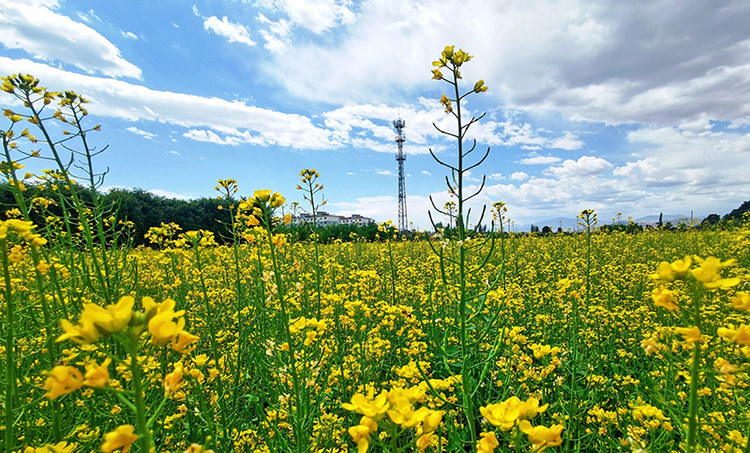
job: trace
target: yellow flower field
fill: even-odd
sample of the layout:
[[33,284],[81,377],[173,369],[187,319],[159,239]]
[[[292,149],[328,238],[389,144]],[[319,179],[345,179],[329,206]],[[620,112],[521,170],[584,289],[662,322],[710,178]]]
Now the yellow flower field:
[[[237,247],[201,245],[200,235],[185,234],[160,250],[123,250],[117,281],[108,288],[118,298],[105,300],[91,275],[88,256],[52,246],[32,248],[8,220],[3,241],[9,286],[4,287],[4,338],[8,335],[8,296],[14,303],[16,386],[12,389],[15,450],[67,442],[67,449],[30,451],[111,451],[134,442],[133,427],[138,424],[135,388],[142,387],[144,414],[157,451],[185,451],[193,442],[216,451],[347,451],[355,445],[375,451],[463,450],[469,438],[455,350],[460,347],[445,288],[438,287],[440,264],[425,242],[342,243],[320,246],[318,263],[314,263],[315,244],[271,245],[260,229],[250,244],[243,240]],[[681,332],[692,300],[688,281],[665,283],[649,278],[661,264],[705,251],[739,260],[721,272],[742,281],[735,288],[702,291],[700,345],[703,355],[698,377],[699,442],[711,450],[741,451],[747,441],[747,366],[750,349],[747,330],[747,289],[748,231],[591,235],[591,265],[587,266],[586,234],[547,237],[511,236],[502,239],[505,254],[496,251],[482,272],[471,272],[469,284],[479,289],[499,273],[497,286],[470,307],[472,324],[498,318],[478,348],[493,351],[484,386],[476,391],[477,429],[482,431],[481,452],[490,450],[489,436],[500,442],[495,451],[507,451],[508,446],[588,451],[678,451],[686,438],[694,334]],[[651,292],[668,285],[676,310],[656,306]],[[34,254],[55,260],[59,267],[37,273]],[[537,431],[522,439],[519,433],[530,431],[533,426],[559,427],[556,436]],[[9,259],[12,248],[21,247],[19,258]],[[525,401],[537,409],[510,407]]]
[[[447,188],[456,200],[438,213],[449,215],[451,227],[408,241],[389,224],[381,225],[377,240],[321,243],[312,224],[310,241],[297,241],[282,229],[283,194],[264,189],[241,199],[237,180],[219,180],[221,210],[229,213],[222,246],[209,231],[182,231],[177,224],[164,224],[147,232],[151,247],[132,247],[129,221],[102,200],[96,189],[104,176],[94,171],[85,134],[99,129],[84,126],[86,99],[73,92],[47,92],[32,75],[3,77],[2,90],[19,98],[26,112],[5,111],[11,126],[2,134],[4,156],[0,168],[16,201],[0,222],[0,330],[2,354],[3,451],[28,453],[117,452],[482,452],[749,452],[748,373],[750,366],[750,222],[723,230],[647,231],[630,234],[599,230],[593,209],[580,213],[583,232],[546,235],[506,234],[507,206],[498,201],[487,214],[488,232],[478,231],[482,220],[470,219],[464,202],[474,196],[463,183],[464,174],[484,160],[463,147],[464,133],[480,118],[462,118],[462,99],[487,90],[482,79],[461,95],[459,68],[473,57],[449,45],[434,64],[433,79],[451,86],[441,102],[457,122],[457,163],[437,161],[449,169],[455,183]],[[39,156],[36,136],[43,137],[48,158],[59,167],[36,177],[52,198],[37,196],[29,174],[21,178],[22,160]],[[322,190],[316,170],[304,169],[300,187],[314,214],[318,207],[314,195]],[[82,147],[73,154],[89,181],[75,181],[65,163],[74,138]],[[49,122],[65,123],[64,138],[56,139]],[[17,132],[21,122],[32,124],[39,132]]]

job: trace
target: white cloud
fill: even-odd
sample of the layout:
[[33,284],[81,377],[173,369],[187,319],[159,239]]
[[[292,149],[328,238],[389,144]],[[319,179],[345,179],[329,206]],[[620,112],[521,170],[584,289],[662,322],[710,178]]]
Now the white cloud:
[[549,156],[533,155],[533,156],[526,158],[520,160],[519,163],[523,165],[545,165],[561,161],[561,159],[557,157],[553,156]]
[[117,80],[81,75],[26,60],[14,60],[0,56],[0,73],[22,72],[35,74],[49,88],[55,90],[70,89],[84,94],[91,102],[89,109],[91,113],[134,121],[142,120],[164,122],[188,128],[210,128],[228,136],[219,140],[207,133],[193,132],[190,137],[228,144],[239,142],[258,143],[295,148],[314,149],[334,148],[340,145],[330,139],[330,132],[313,124],[310,119],[302,115],[282,113],[248,105],[242,102],[164,91],[159,91]]
[[[723,3],[719,6],[700,0],[656,0],[646,5],[610,0],[593,3],[582,0],[509,0],[501,2],[486,0],[460,3],[450,0],[437,0],[426,3],[416,0],[364,0],[358,7],[355,19],[337,41],[301,41],[266,65],[266,70],[279,79],[294,95],[313,100],[367,102],[401,94],[405,90],[431,87],[438,89],[429,79],[430,62],[438,57],[443,43],[456,43],[477,57],[461,71],[467,81],[483,78],[489,87],[488,96],[512,108],[562,112],[567,118],[611,124],[634,123],[674,124],[706,114],[713,120],[731,121],[750,115],[750,67],[747,58],[750,47],[750,3],[739,1]],[[556,142],[562,149],[579,149],[578,139]],[[473,27],[449,27],[455,23],[471,23]],[[387,55],[388,64],[372,55]]]
[[[192,196],[178,193],[166,190],[158,189],[154,189],[146,191],[156,196],[175,199],[186,200],[190,200],[198,197]],[[126,187],[113,185],[113,186],[102,187],[100,190],[105,193],[114,190],[126,190],[131,191],[136,189],[130,187]]]
[[191,129],[182,136],[197,141],[223,145],[253,144],[262,146],[267,144],[263,138],[259,136],[254,136],[246,131],[242,132],[236,129],[228,129],[217,127],[217,129],[225,133],[224,139],[211,130],[203,130]]
[[211,16],[204,20],[204,26],[205,30],[210,31],[220,36],[227,38],[229,43],[236,42],[252,46],[256,44],[250,37],[249,32],[246,27],[240,24],[230,22],[225,15],[221,20],[215,16]]
[[153,189],[147,191],[156,196],[168,198],[172,199],[189,200],[196,198],[191,196],[160,189]]
[[258,14],[257,19],[260,23],[266,26],[268,28],[259,30],[260,33],[266,42],[264,47],[273,53],[278,53],[282,52],[288,48],[290,44],[291,32],[291,23],[285,19],[281,19],[277,21],[272,21],[262,14]]
[[376,172],[378,175],[395,176],[391,171],[387,170],[382,170],[376,170]]
[[267,0],[264,6],[280,10],[288,16],[288,20],[295,25],[309,30],[316,34],[321,34],[339,25],[346,25],[352,23],[355,19],[355,15],[348,7],[349,1],[344,0]]
[[547,130],[536,128],[527,122],[520,123],[515,120],[515,112],[505,110],[504,114],[509,118],[505,121],[500,122],[489,120],[485,120],[472,126],[469,133],[471,138],[475,138],[480,142],[490,145],[513,146],[519,146],[523,149],[532,150],[538,150],[543,148],[554,149],[576,150],[581,148],[585,144],[573,132],[565,131],[560,135],[554,134]]
[[523,172],[515,172],[511,174],[511,179],[515,181],[523,181],[529,179],[529,175],[527,173]]
[[[47,7],[34,3],[30,5],[26,1],[6,0],[0,10],[0,25],[4,29],[0,36],[0,41],[6,48],[23,50],[39,60],[69,64],[81,69],[90,74],[99,73],[112,77],[120,77],[141,78],[141,69],[121,57],[120,50],[94,29],[84,24],[57,13]],[[14,69],[8,72],[18,72]],[[55,2],[51,7],[57,6]]]
[[175,155],[180,155],[182,154],[177,151],[173,150],[172,150],[168,153]]
[[121,31],[122,36],[128,39],[130,39],[134,40],[138,39],[138,36],[134,33],[127,31]]
[[550,174],[561,178],[582,177],[596,175],[612,169],[613,165],[604,159],[592,156],[583,156],[576,161],[569,159],[564,161],[561,167],[551,167],[545,171]]
[[101,22],[101,20],[94,12],[92,8],[88,13],[81,12],[77,12],[76,14],[79,18],[85,22],[90,24],[94,22],[94,20]]
[[130,132],[141,136],[147,139],[152,140],[157,137],[157,135],[137,128],[135,127],[127,127],[126,130]]
[[551,148],[569,150],[577,150],[584,146],[585,143],[576,136],[571,131],[565,131],[562,137],[555,138],[550,140],[546,147]]
[[428,176],[432,176],[430,172],[426,170],[423,170],[421,173],[424,175]]
[[[647,148],[641,152],[642,158],[634,162],[629,162],[615,169],[613,173],[635,184],[653,188],[670,188],[683,199],[691,199],[698,206],[729,200],[745,199],[750,183],[750,134],[727,132],[701,133],[697,134],[692,131],[674,127],[669,128],[644,128],[630,132],[628,136],[630,142],[644,144]],[[726,206],[725,211],[737,206]],[[717,212],[718,208],[709,208],[713,212]]]

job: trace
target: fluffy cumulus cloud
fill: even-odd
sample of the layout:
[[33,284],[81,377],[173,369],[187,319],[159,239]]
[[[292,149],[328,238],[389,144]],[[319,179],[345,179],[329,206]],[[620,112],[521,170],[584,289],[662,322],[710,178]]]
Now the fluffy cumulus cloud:
[[58,62],[76,67],[91,74],[100,74],[112,77],[126,77],[140,79],[142,74],[139,68],[122,57],[119,49],[94,29],[87,25],[55,12],[56,2],[34,2],[11,0],[6,0],[0,10],[0,21],[3,31],[0,35],[0,43],[8,49],[22,49],[35,59],[50,62]]
[[612,169],[613,165],[604,159],[592,156],[583,156],[577,160],[573,160],[569,159],[564,161],[562,165],[558,167],[550,167],[545,172],[560,178],[570,178],[574,177],[579,178],[595,175],[605,172]]
[[744,199],[750,188],[750,181],[747,177],[750,172],[750,134],[745,134],[730,132],[708,132],[696,133],[675,127],[645,128],[631,132],[627,137],[630,141],[644,145],[645,149],[637,159],[616,168],[612,173],[633,183],[649,188],[671,192],[670,196],[677,200],[688,200],[697,207],[711,209],[710,203],[718,204],[712,211],[726,211],[732,207],[730,200]]
[[524,158],[519,161],[520,164],[525,165],[547,165],[553,163],[560,162],[561,158],[554,156],[544,156],[533,153],[528,157]]
[[[364,0],[354,20],[336,43],[301,42],[279,56],[265,68],[280,79],[294,95],[316,100],[369,102],[374,96],[395,95],[395,80],[399,87],[425,87],[429,82],[430,62],[438,56],[443,44],[458,44],[478,57],[463,71],[466,80],[485,79],[490,87],[488,94],[515,108],[562,111],[569,118],[613,124],[637,122],[671,124],[706,113],[712,118],[730,121],[750,116],[750,26],[750,2],[735,0],[714,4],[698,0],[654,0],[647,5],[612,0],[593,3],[582,0],[510,0],[501,2],[483,0],[467,3],[439,0],[426,4],[416,0]],[[579,146],[575,137],[563,137],[557,145],[566,150]],[[473,23],[469,28],[451,27],[452,23]]]
[[[393,143],[395,132],[392,122],[399,117],[408,118],[405,129],[407,154],[426,154],[431,149],[437,153],[445,149],[442,141],[445,137],[438,129],[449,131],[456,127],[452,117],[445,114],[444,110],[437,100],[421,98],[418,104],[408,104],[395,107],[382,104],[362,104],[348,103],[341,107],[324,113],[325,125],[332,130],[334,137],[344,143],[350,143],[354,146],[385,152],[393,152]],[[474,124],[469,130],[468,139],[476,139],[481,146],[524,147],[532,145],[538,148],[574,150],[583,147],[583,141],[577,139],[571,131],[558,134],[537,129],[527,122],[519,122],[514,118],[510,118],[505,121],[499,122],[489,120]],[[551,157],[537,163],[549,163],[561,160]]]
[[[122,81],[82,75],[25,60],[13,60],[0,56],[0,72],[20,71],[34,74],[52,90],[69,89],[84,93],[91,100],[90,111],[95,114],[114,117],[132,121],[142,120],[164,122],[188,128],[212,128],[212,133],[188,132],[188,136],[197,140],[227,144],[260,142],[293,148],[322,149],[337,146],[329,137],[329,131],[314,125],[310,119],[301,115],[283,113],[248,105],[243,102],[156,90]],[[217,132],[225,136],[218,138]]]

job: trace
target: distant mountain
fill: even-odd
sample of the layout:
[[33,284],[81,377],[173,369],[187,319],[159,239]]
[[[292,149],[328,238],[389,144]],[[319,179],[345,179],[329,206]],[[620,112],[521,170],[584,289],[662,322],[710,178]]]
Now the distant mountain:
[[[675,227],[681,222],[685,223],[689,223],[690,219],[690,215],[664,214],[663,217],[663,223],[671,222]],[[657,225],[660,216],[657,214],[634,219],[634,223],[635,222],[642,225]],[[703,218],[694,218],[693,220],[699,223]]]
[[[561,218],[551,218],[532,222],[528,224],[517,224],[514,228],[519,232],[526,232],[530,230],[531,225],[537,226],[540,230],[547,226],[551,227],[553,231],[557,231],[558,227],[562,227],[563,231],[581,231],[584,229],[578,223],[578,218]],[[664,224],[671,222],[673,226],[677,226],[680,222],[689,223],[690,215],[664,214],[663,219]],[[633,220],[634,222],[643,226],[650,225],[656,225],[659,220],[659,214],[646,216]],[[608,224],[612,223],[612,219],[603,220],[599,218],[599,225]],[[623,219],[615,223],[628,224],[628,219]],[[694,219],[695,223],[699,223],[704,219],[696,217]]]

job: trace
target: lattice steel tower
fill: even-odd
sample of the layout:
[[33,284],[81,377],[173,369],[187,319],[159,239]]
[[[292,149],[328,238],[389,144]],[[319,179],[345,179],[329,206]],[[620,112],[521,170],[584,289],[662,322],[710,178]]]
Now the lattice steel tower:
[[400,232],[406,232],[408,227],[406,197],[404,167],[404,162],[406,159],[403,149],[403,145],[405,138],[403,131],[406,122],[399,117],[397,120],[393,121],[393,125],[398,133],[395,139],[398,145],[398,151],[396,155],[396,160],[398,163],[398,228]]

